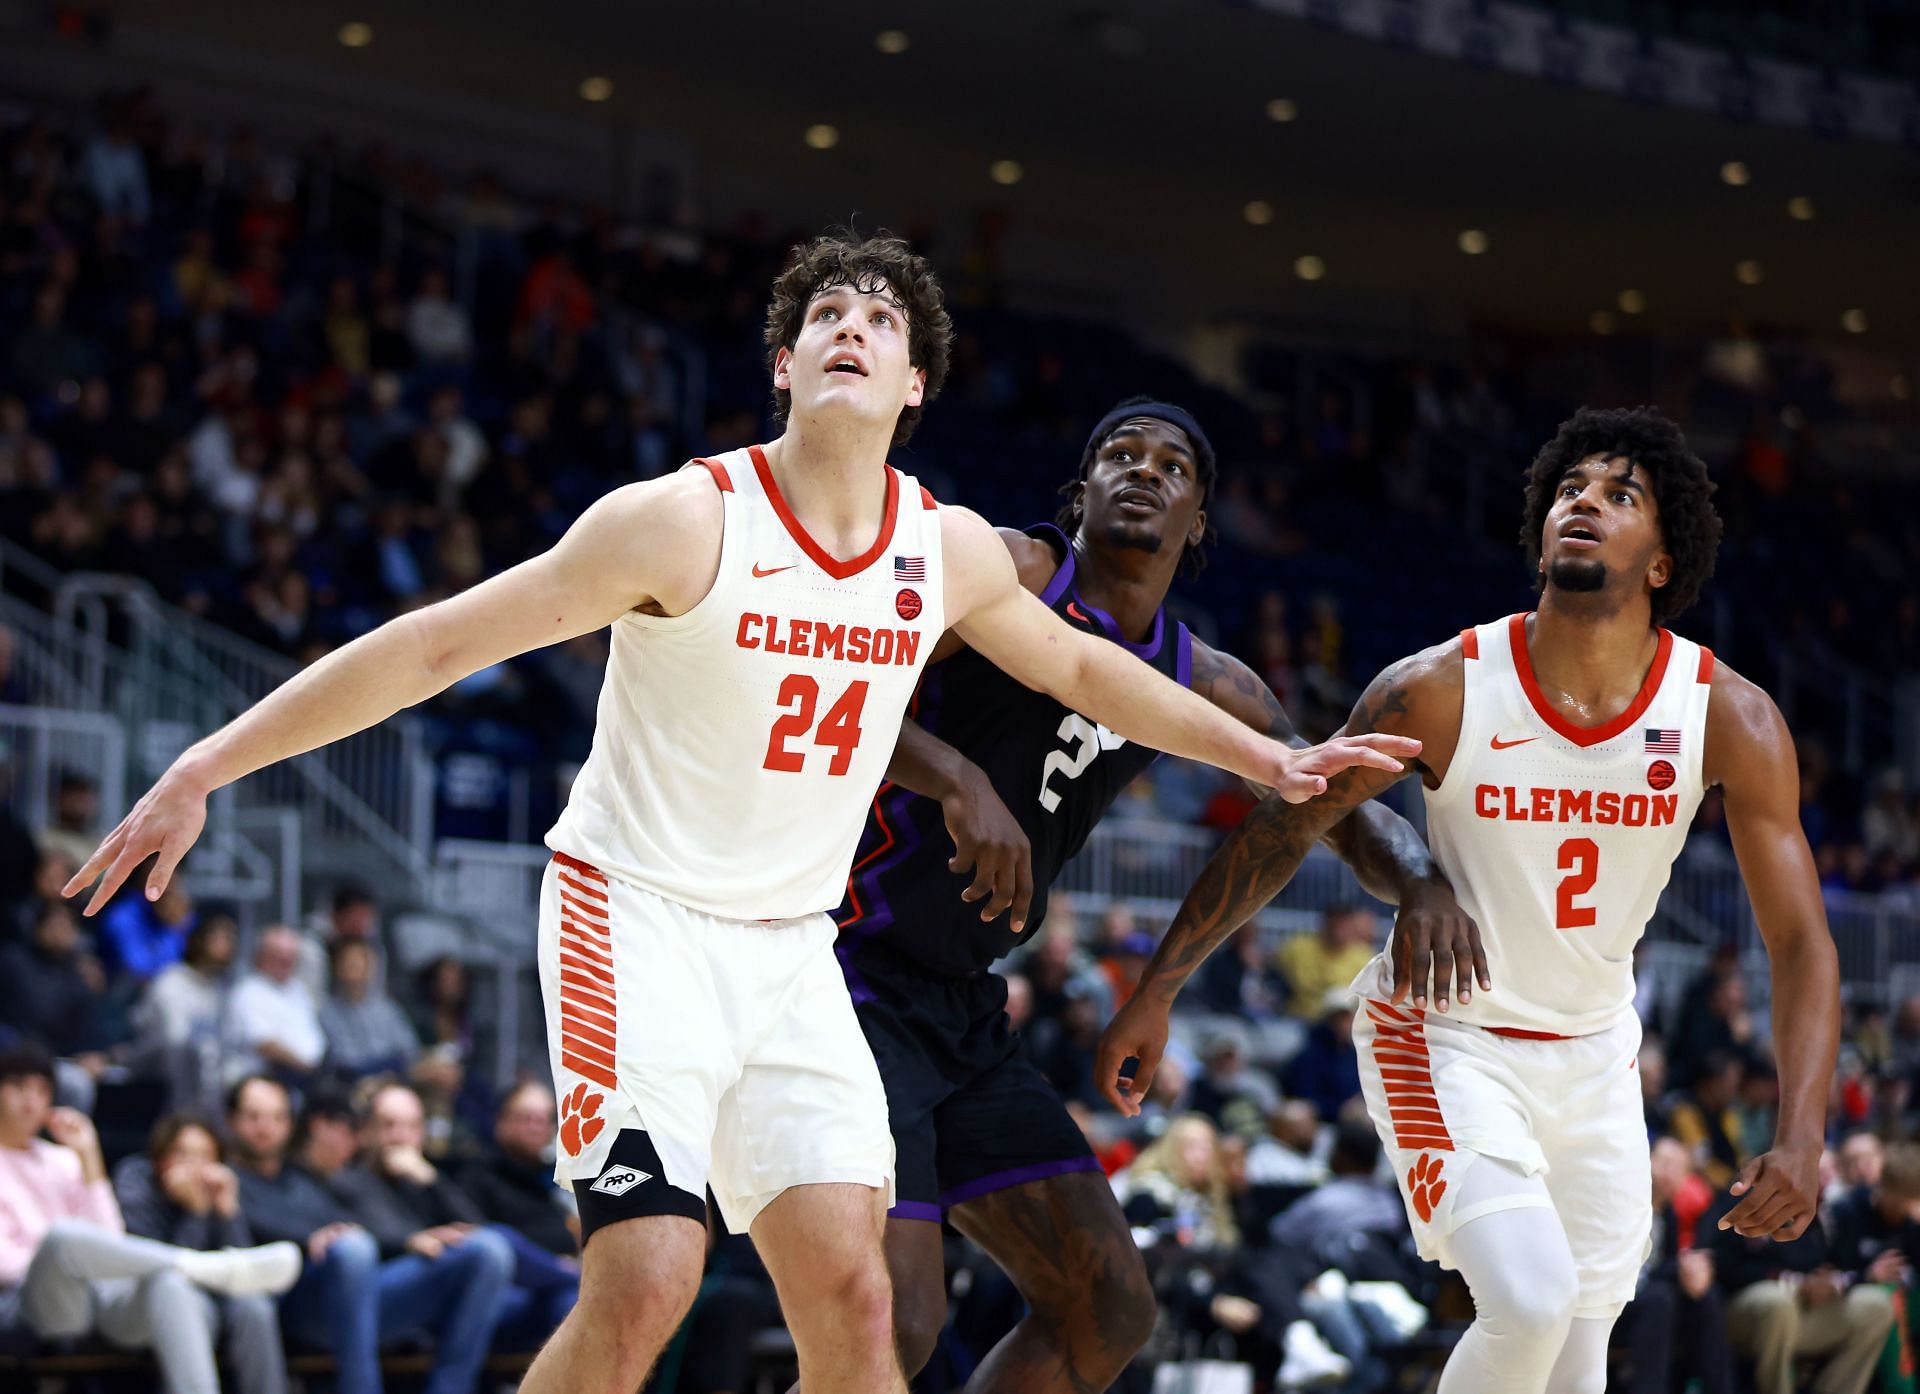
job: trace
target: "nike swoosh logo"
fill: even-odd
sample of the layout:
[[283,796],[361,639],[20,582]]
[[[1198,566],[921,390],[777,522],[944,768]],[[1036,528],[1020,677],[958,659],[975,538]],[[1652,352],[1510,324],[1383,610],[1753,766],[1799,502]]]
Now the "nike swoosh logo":
[[784,566],[763,569],[760,564],[755,563],[752,568],[751,574],[757,578],[767,577],[793,568],[798,564],[791,564]]
[[1073,602],[1069,602],[1066,608],[1068,613],[1072,616],[1085,622],[1090,622],[1089,617],[1081,612]]
[[1526,744],[1540,738],[1538,735],[1503,742],[1497,735],[1490,740],[1491,749],[1502,750]]

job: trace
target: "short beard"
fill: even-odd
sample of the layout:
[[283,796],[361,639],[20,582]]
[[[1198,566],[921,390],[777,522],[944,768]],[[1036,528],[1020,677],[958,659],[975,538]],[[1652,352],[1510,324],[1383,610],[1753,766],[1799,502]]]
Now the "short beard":
[[1157,554],[1161,549],[1163,540],[1160,535],[1123,522],[1114,522],[1107,526],[1105,540],[1108,545],[1116,548],[1140,550],[1151,555]]
[[1552,588],[1567,593],[1595,593],[1605,589],[1609,577],[1604,562],[1572,558],[1560,558],[1551,563],[1548,572],[1548,581]]

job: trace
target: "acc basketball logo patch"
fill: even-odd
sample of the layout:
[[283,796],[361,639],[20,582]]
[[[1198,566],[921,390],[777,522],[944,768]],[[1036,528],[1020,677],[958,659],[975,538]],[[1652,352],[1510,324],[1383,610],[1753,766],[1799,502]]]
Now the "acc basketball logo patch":
[[922,599],[914,589],[903,588],[896,595],[896,612],[902,620],[913,620],[921,614],[923,607]]
[[1673,763],[1663,759],[1652,762],[1647,771],[1647,781],[1654,790],[1666,790],[1674,784],[1677,778],[1677,773]]

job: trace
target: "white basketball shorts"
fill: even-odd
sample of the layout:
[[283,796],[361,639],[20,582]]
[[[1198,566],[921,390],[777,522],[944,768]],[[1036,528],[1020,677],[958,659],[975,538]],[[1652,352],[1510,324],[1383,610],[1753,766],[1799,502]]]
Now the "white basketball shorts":
[[746,1233],[761,1210],[792,1185],[835,1182],[875,1186],[893,1203],[893,1149],[884,1090],[834,954],[835,927],[825,914],[767,922],[719,919],[608,876],[581,860],[557,853],[546,869],[541,889],[538,958],[554,1080],[561,1104],[555,1178],[580,1197],[583,1225],[650,1214],[680,1214],[703,1221],[709,1187],[731,1232]]
[[[1366,1108],[1389,1152],[1421,1255],[1453,1268],[1448,1239],[1460,1226],[1493,1210],[1547,1204],[1559,1215],[1580,1274],[1577,1316],[1607,1318],[1632,1298],[1651,1238],[1651,1173],[1637,1057],[1641,1042],[1640,1022],[1631,1014],[1602,1032],[1575,1038],[1528,1038],[1505,1035],[1404,1006],[1365,997],[1354,1019]],[[1481,1156],[1504,1160],[1526,1175],[1543,1175],[1548,1197],[1510,1195],[1476,1205],[1457,1205],[1466,1175]]]

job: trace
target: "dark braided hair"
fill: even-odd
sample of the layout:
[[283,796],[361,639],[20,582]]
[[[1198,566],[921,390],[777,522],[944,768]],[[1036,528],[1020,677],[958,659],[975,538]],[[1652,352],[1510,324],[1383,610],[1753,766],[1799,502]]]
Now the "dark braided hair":
[[1597,455],[1610,459],[1624,457],[1650,476],[1663,545],[1674,563],[1668,583],[1651,593],[1652,621],[1662,626],[1692,607],[1713,571],[1724,526],[1711,500],[1716,488],[1703,461],[1691,451],[1677,425],[1651,406],[1627,409],[1582,408],[1566,421],[1533,461],[1526,477],[1526,502],[1520,537],[1530,566],[1538,567],[1544,523],[1556,500],[1560,481],[1581,461]]
[[[1119,430],[1123,420],[1112,429],[1090,439],[1083,451],[1075,477],[1057,491],[1066,501],[1056,515],[1054,522],[1070,539],[1077,534],[1083,511],[1083,488],[1101,449]],[[1217,478],[1217,456],[1206,438],[1194,439],[1183,429],[1195,458],[1196,477],[1201,489],[1200,510],[1204,512],[1210,505]],[[1207,546],[1217,539],[1217,532],[1209,522],[1199,542],[1186,545],[1182,553],[1180,574],[1192,580],[1205,570],[1208,562]],[[1126,408],[1156,406],[1161,400],[1147,395],[1135,395],[1123,399],[1107,414],[1117,416]],[[1139,415],[1162,421],[1158,412],[1143,412]]]

